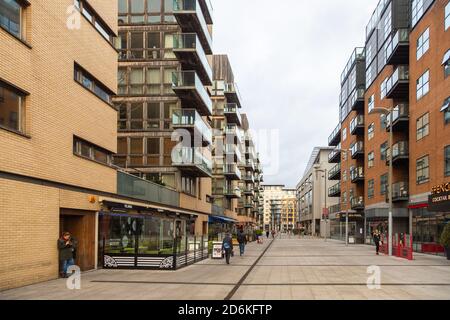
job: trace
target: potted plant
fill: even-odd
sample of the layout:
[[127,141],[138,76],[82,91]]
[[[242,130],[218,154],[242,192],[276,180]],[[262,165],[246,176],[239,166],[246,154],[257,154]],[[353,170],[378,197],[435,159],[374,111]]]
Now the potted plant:
[[450,223],[447,223],[441,235],[440,240],[440,244],[445,248],[447,259],[450,260]]

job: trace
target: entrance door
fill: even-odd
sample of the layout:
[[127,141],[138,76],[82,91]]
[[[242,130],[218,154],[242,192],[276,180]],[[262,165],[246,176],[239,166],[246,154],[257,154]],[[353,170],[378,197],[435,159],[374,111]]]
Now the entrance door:
[[60,234],[63,232],[70,232],[72,236],[78,240],[78,245],[76,255],[75,264],[80,267],[81,271],[85,271],[95,269],[95,213],[82,211],[61,209],[60,222]]

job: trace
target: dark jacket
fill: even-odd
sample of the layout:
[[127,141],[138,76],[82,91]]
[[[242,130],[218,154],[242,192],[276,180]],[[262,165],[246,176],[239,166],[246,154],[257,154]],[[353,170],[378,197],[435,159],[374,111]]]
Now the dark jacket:
[[74,254],[77,248],[77,240],[73,237],[69,240],[70,242],[67,246],[64,239],[58,239],[57,245],[59,252],[59,260],[61,261],[68,260],[74,258]]
[[380,242],[380,235],[376,234],[374,234],[373,237],[374,242],[377,244]]
[[[232,250],[233,246],[232,239],[230,236],[226,236],[223,241],[222,246],[223,250]],[[228,243],[229,247],[229,249],[226,249],[225,247],[225,243]]]
[[240,244],[245,243],[246,243],[247,239],[246,240],[246,236],[243,232],[239,231],[241,232],[238,232],[237,237],[237,239]]

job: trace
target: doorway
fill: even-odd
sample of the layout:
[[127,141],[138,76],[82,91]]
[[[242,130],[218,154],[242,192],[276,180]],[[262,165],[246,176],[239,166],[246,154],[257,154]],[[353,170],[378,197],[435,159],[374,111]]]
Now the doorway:
[[80,267],[81,271],[86,271],[95,269],[95,212],[66,209],[61,209],[60,218],[60,235],[64,232],[70,232],[72,236],[76,238],[78,242],[78,245],[76,253],[75,264]]

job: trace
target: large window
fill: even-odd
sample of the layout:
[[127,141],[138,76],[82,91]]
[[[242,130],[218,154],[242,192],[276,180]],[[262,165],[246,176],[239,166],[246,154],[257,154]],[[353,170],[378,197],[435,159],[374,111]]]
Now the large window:
[[7,31],[17,37],[22,39],[22,7],[19,1],[15,0],[0,0],[0,26]]
[[106,150],[102,148],[84,140],[74,136],[73,145],[73,150],[74,154],[97,162],[103,164],[107,165],[111,165],[112,156],[112,152]]
[[430,46],[429,37],[429,28],[427,28],[421,35],[418,39],[417,42],[416,57],[418,61],[428,50]]
[[444,153],[444,170],[445,176],[450,176],[450,145],[446,147],[445,146]]
[[445,10],[445,30],[447,30],[450,26],[450,2],[446,5]]
[[0,81],[0,127],[8,129],[19,132],[24,132],[24,104],[25,94],[19,91]]
[[182,177],[181,184],[182,182],[182,192],[183,192],[192,196],[196,196],[196,188],[197,182],[196,184],[196,179],[191,177]]
[[425,183],[429,181],[429,157],[428,155],[421,158],[416,161],[416,180],[417,184],[421,184]]
[[92,75],[82,68],[77,64],[75,64],[74,71],[74,79],[84,87],[93,93],[98,97],[109,104],[111,103],[111,96],[114,94],[110,90],[99,81],[92,76]]
[[416,132],[417,140],[420,140],[429,135],[429,113],[427,113],[421,117],[417,120],[417,125]]
[[423,13],[423,7],[424,5],[423,0],[413,0],[412,3],[412,25],[414,26],[419,20],[422,17]]
[[416,85],[416,92],[417,100],[418,100],[428,93],[430,88],[429,87],[429,82],[430,78],[429,74],[429,70],[428,70],[417,80]]
[[119,0],[119,24],[155,24],[168,23],[172,24],[177,22],[173,14],[173,0]]
[[387,157],[387,155],[388,143],[387,142],[383,143],[380,147],[380,158],[382,161],[386,161]]

